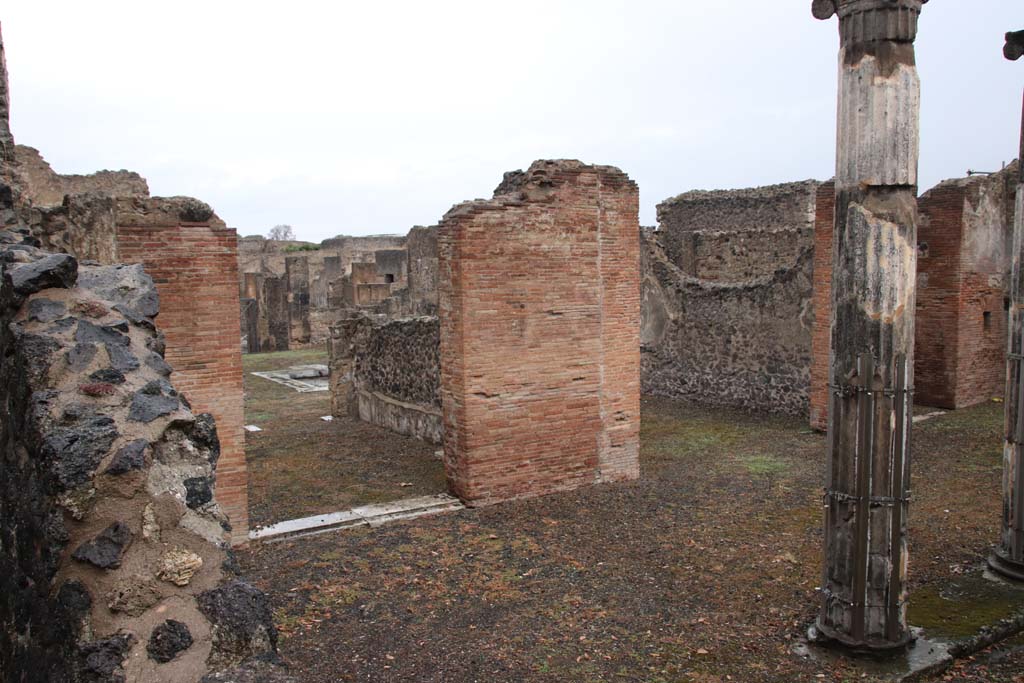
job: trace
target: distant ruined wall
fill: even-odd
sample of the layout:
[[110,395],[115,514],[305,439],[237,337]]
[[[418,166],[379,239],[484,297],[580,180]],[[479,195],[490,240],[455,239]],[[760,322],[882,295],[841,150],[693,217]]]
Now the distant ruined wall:
[[349,414],[399,433],[439,444],[442,438],[440,385],[439,323],[437,318],[428,317],[388,320],[359,314],[333,325],[330,348],[335,414]]
[[15,149],[15,159],[25,195],[37,207],[50,207],[63,205],[66,195],[77,195],[93,193],[109,197],[149,197],[148,182],[137,173],[125,170],[115,171],[104,170],[88,175],[62,175],[55,172],[45,160],[37,149],[18,144]]
[[[247,236],[239,240],[239,289],[241,297],[256,299],[258,310],[255,314],[261,321],[260,330],[290,328],[287,344],[282,347],[279,335],[269,332],[256,347],[260,351],[274,351],[323,345],[329,341],[330,328],[343,314],[340,303],[341,280],[352,271],[353,262],[374,264],[379,251],[383,260],[391,259],[384,267],[396,275],[397,286],[404,286],[405,277],[404,236],[391,235],[360,237],[338,237],[326,240],[318,245],[309,242],[268,240],[258,236]],[[285,288],[284,295],[289,303],[283,311],[276,304],[279,294],[275,285],[262,296],[254,297],[251,286],[247,291],[246,277],[259,276],[268,280],[275,277],[284,278]],[[390,292],[374,292],[375,302],[387,297]],[[266,299],[272,300],[269,308],[263,304]]]
[[276,661],[276,633],[269,604],[263,594],[233,576],[235,564],[228,550],[227,523],[213,494],[221,453],[215,422],[210,415],[196,414],[168,378],[172,371],[164,359],[164,340],[154,323],[160,301],[152,280],[140,266],[84,266],[69,255],[43,252],[27,226],[5,211],[6,228],[0,230],[0,346],[5,352],[0,372],[0,494],[0,668],[5,680],[33,683],[61,681],[195,683],[215,672],[233,668],[221,680],[235,680],[262,669],[268,682],[288,678],[266,663]]
[[428,227],[417,226],[411,229],[407,238],[408,272],[408,295],[410,308],[418,314],[436,315],[438,290],[438,230],[436,226]]
[[635,479],[639,474],[639,338],[640,320],[638,188],[622,171],[611,167],[586,165],[576,161],[537,161],[514,183],[503,183],[493,200],[466,202],[451,209],[441,221],[439,233],[439,299],[445,464],[451,487],[461,499],[482,504],[573,489],[598,483]]
[[642,232],[642,385],[645,393],[684,398],[702,403],[786,414],[806,414],[810,381],[811,337],[814,315],[811,301],[817,180],[746,190],[685,193],[658,205],[659,229]]

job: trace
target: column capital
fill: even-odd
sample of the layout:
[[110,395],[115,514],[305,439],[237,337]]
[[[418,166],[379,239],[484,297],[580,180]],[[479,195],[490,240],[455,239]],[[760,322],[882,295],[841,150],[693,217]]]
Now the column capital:
[[1013,61],[1020,59],[1024,54],[1024,30],[1020,31],[1006,33],[1005,37],[1006,43],[1003,52],[1006,59]]
[[929,0],[812,0],[812,15],[819,20],[826,20],[835,15],[839,16],[842,45],[852,43],[874,41],[913,42],[916,37],[918,18],[923,6]]

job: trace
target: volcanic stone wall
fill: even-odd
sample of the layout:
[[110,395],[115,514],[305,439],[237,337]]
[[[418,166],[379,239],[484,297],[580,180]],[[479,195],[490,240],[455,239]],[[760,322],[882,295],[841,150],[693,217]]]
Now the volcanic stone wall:
[[444,423],[444,457],[451,487],[462,499],[482,504],[638,477],[639,420],[639,239],[637,186],[620,170],[570,161],[538,161],[512,183],[503,183],[493,200],[468,202],[454,207],[441,221],[439,237],[442,399]]
[[643,392],[690,399],[702,403],[789,414],[807,413],[813,319],[812,284],[816,195],[819,183],[810,181],[746,190],[685,193],[658,205],[659,229],[642,231],[643,373]]
[[167,360],[174,369],[175,383],[199,411],[213,413],[217,423],[222,452],[217,494],[220,505],[232,522],[234,542],[245,543],[248,531],[247,479],[244,446],[244,401],[241,360],[236,233],[223,225],[206,204],[188,199],[163,200],[138,198],[118,200],[118,247],[121,260],[143,264],[154,279],[162,301],[161,326],[167,338]]
[[347,413],[368,422],[433,443],[442,443],[440,384],[439,325],[437,317],[425,317],[390,320],[358,313],[333,325],[330,351],[335,415]]
[[233,577],[226,520],[212,495],[221,451],[213,417],[192,412],[187,401],[169,380],[171,370],[164,358],[164,340],[154,323],[159,301],[153,282],[140,266],[81,266],[72,255],[42,252],[27,225],[19,225],[8,205],[0,235],[0,346],[5,352],[0,371],[0,449],[0,669],[6,681],[197,682],[209,672],[243,667],[225,674],[225,680],[237,680],[262,667],[269,681],[285,679],[253,659],[276,660],[276,635],[268,602],[260,592]]

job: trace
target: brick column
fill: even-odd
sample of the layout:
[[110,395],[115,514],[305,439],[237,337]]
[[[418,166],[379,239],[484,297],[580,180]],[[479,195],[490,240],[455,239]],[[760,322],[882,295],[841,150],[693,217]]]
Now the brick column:
[[[1003,489],[1004,498],[1001,543],[989,560],[990,567],[1003,575],[1019,580],[1024,580],[1024,451],[1024,366],[1024,258],[1024,120],[1022,120],[1021,151],[1019,156],[1021,171],[1018,185],[1013,245],[1007,365]],[[1024,31],[1007,34],[1004,54],[1008,59],[1016,60],[1024,56]]]
[[813,13],[820,20],[839,15],[840,33],[836,201],[833,252],[829,443],[825,535],[825,559],[822,609],[810,636],[865,650],[885,650],[904,647],[912,638],[906,622],[906,516],[909,492],[909,458],[912,397],[917,208],[916,203],[920,95],[913,43],[923,0],[813,0]]
[[816,207],[814,229],[813,300],[815,319],[812,334],[812,352],[809,400],[810,427],[820,431],[827,431],[830,396],[829,381],[830,358],[831,319],[832,239],[835,210],[835,185],[832,180],[819,186],[816,196]]
[[477,505],[573,489],[597,483],[635,479],[639,474],[639,237],[637,185],[618,169],[566,161],[534,162],[520,185],[487,201],[470,202],[454,207],[442,220],[439,235],[439,309],[445,464],[452,490],[463,500]]
[[214,416],[222,453],[216,469],[216,499],[232,524],[232,541],[236,544],[246,543],[248,535],[247,477],[244,441],[244,401],[241,359],[239,285],[237,266],[237,235],[214,217],[211,221],[159,223],[165,213],[170,220],[174,213],[160,210],[162,202],[175,201],[154,199],[135,200],[151,209],[149,213],[122,208],[118,236],[119,259],[129,263],[142,263],[156,284],[160,300],[160,312],[156,321],[166,338],[166,359],[173,369],[172,381],[190,402],[194,413],[210,413]]

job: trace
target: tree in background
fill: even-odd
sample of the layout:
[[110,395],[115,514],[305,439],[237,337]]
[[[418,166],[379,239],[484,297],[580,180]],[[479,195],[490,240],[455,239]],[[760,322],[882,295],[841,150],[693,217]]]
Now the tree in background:
[[268,240],[291,241],[295,240],[295,235],[291,226],[286,224],[280,224],[273,227],[269,232],[267,236]]

